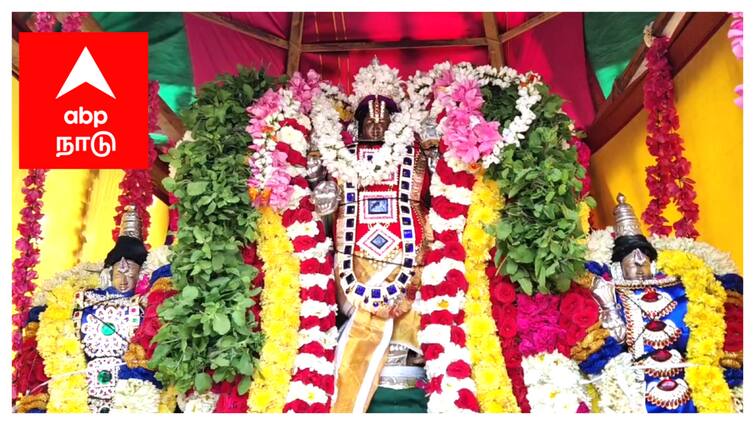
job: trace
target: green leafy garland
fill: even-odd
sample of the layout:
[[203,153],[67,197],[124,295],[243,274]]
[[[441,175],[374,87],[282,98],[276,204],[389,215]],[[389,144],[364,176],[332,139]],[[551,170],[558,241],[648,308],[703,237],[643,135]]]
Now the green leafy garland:
[[173,384],[180,393],[193,388],[200,392],[208,391],[213,382],[232,381],[240,376],[239,393],[244,394],[248,389],[264,337],[262,333],[253,331],[257,326],[250,308],[254,303],[252,297],[261,291],[249,284],[259,271],[244,262],[240,249],[256,240],[258,212],[252,208],[247,192],[249,135],[245,130],[249,120],[245,108],[278,82],[261,71],[239,68],[238,75],[225,74],[201,88],[196,101],[184,114],[184,122],[191,131],[193,140],[182,143],[165,157],[177,171],[174,179],[166,178],[162,184],[179,199],[180,224],[172,267],[173,281],[178,294],[167,300],[159,309],[159,317],[164,324],[154,339],[157,345],[149,366],[157,370],[157,378],[167,384]]
[[[567,145],[574,135],[571,119],[560,110],[564,100],[551,93],[546,85],[539,83],[537,87],[542,99],[532,109],[536,117],[520,146],[508,145],[501,153],[501,161],[487,169],[488,177],[496,181],[502,194],[507,200],[499,221],[489,230],[497,239],[496,263],[502,271],[528,295],[536,291],[543,293],[563,292],[569,289],[571,281],[583,271],[583,260],[587,248],[577,240],[585,237],[580,221],[579,211],[580,193],[585,170],[578,162],[576,147]],[[516,113],[517,86],[505,88],[489,85],[482,88],[484,100],[483,113],[486,120],[497,120],[505,127]],[[592,206],[594,202],[589,197],[585,200]]]

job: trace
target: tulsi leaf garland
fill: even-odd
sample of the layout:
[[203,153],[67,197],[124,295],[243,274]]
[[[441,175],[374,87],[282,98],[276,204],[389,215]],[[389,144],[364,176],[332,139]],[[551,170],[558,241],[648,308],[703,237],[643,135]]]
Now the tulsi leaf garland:
[[[569,289],[571,283],[582,271],[585,246],[576,242],[585,235],[580,225],[579,205],[585,171],[578,161],[577,148],[571,142],[574,134],[572,121],[561,109],[564,100],[549,92],[548,87],[533,78],[542,100],[532,107],[535,117],[520,145],[506,145],[501,152],[500,162],[492,164],[487,172],[488,177],[496,181],[506,203],[500,220],[492,229],[497,240],[496,264],[525,294],[563,292]],[[493,84],[482,88],[484,100],[483,113],[486,119],[506,122],[516,109],[517,87],[510,86],[503,89]],[[588,205],[594,206],[592,199],[587,197]]]
[[194,141],[186,141],[170,151],[168,158],[177,171],[175,179],[166,178],[163,183],[179,200],[180,225],[172,268],[177,295],[165,301],[158,313],[164,325],[155,338],[157,345],[149,366],[156,368],[158,379],[167,384],[174,384],[179,393],[194,388],[201,393],[208,390],[213,382],[232,381],[240,377],[239,392],[244,393],[254,372],[255,360],[263,344],[263,334],[253,330],[257,325],[250,309],[253,304],[252,298],[260,289],[253,289],[250,284],[258,270],[244,263],[241,249],[256,240],[258,212],[251,208],[247,188],[248,169],[247,156],[249,137],[245,130],[248,120],[245,108],[276,83],[273,79],[254,69],[239,68],[238,75],[225,74],[202,88],[196,102],[185,112],[184,121],[191,130]]

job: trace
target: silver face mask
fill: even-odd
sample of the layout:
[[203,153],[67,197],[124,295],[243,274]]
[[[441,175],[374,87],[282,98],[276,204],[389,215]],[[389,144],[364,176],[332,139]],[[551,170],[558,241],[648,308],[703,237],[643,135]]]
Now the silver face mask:
[[652,278],[651,261],[640,249],[636,248],[629,254],[622,259],[621,266],[623,275],[626,280],[643,280]]
[[336,182],[332,180],[325,180],[317,184],[314,189],[312,198],[317,212],[320,216],[325,216],[331,214],[337,210],[339,203],[339,191]]
[[133,290],[136,286],[141,266],[135,262],[121,257],[121,260],[112,266],[112,286],[121,292],[127,292]]

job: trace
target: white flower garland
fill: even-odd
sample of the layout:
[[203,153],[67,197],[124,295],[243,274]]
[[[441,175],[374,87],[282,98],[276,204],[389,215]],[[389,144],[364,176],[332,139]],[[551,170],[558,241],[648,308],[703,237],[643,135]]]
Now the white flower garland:
[[631,353],[624,352],[609,361],[600,375],[596,378],[595,387],[600,397],[598,404],[601,412],[608,413],[646,413],[645,400],[645,383],[643,373],[641,369],[634,367]]
[[524,381],[527,387],[527,398],[530,404],[532,413],[576,413],[581,403],[590,404],[590,398],[586,391],[586,384],[582,379],[577,363],[558,352],[552,352],[523,357],[521,364],[524,372]]
[[[665,236],[652,235],[647,239],[658,251],[683,251],[699,257],[718,275],[730,273],[739,274],[738,270],[730,254],[722,251],[707,243],[687,238],[680,238]],[[593,261],[603,264],[610,264],[614,245],[614,228],[609,226],[604,229],[594,230],[587,239],[587,250],[586,261]]]
[[152,382],[139,379],[119,379],[116,385],[115,392],[113,399],[113,405],[112,412],[123,413],[158,413],[159,409],[161,392]]

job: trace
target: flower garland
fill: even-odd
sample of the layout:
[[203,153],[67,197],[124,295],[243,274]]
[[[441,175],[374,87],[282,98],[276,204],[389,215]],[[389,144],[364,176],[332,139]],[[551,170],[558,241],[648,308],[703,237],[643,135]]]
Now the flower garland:
[[12,399],[16,398],[18,375],[25,366],[21,362],[23,358],[27,357],[26,353],[21,353],[23,345],[23,334],[22,330],[28,321],[29,310],[32,305],[32,294],[35,289],[34,280],[39,276],[35,268],[39,261],[39,245],[41,237],[42,200],[46,175],[46,170],[38,169],[30,169],[23,182],[23,188],[25,207],[20,211],[21,221],[18,225],[20,236],[14,244],[19,256],[13,261],[12,282],[12,304],[14,311],[12,315],[12,351],[14,355],[12,363],[13,370]]
[[37,32],[52,32],[55,30],[56,20],[54,14],[47,12],[37,12],[34,14],[36,29]]
[[[308,196],[303,196],[299,202],[299,206],[283,213],[283,224],[292,243],[295,255],[300,263],[301,306],[299,315],[300,319],[298,346],[291,381],[283,410],[300,413],[325,413],[330,411],[335,382],[335,353],[337,342],[335,284],[333,276],[333,260],[328,254],[331,248],[331,241],[326,236],[324,226]],[[302,177],[296,177],[293,182],[305,188],[308,182]]]
[[[647,239],[658,251],[683,251],[701,258],[707,266],[711,268],[715,275],[738,274],[737,266],[730,254],[722,251],[707,243],[689,238],[665,236],[652,235]],[[603,229],[591,231],[587,241],[587,250],[586,261],[592,261],[602,264],[610,264],[614,243],[613,227],[609,226]]]
[[644,106],[648,113],[646,143],[649,151],[656,159],[656,163],[646,168],[646,184],[650,193],[651,200],[641,217],[649,226],[649,232],[665,236],[671,233],[672,227],[666,224],[667,220],[663,215],[663,211],[673,201],[681,215],[680,219],[672,225],[677,237],[697,238],[700,234],[694,227],[699,218],[699,208],[695,200],[694,181],[689,178],[691,163],[683,156],[683,140],[677,132],[679,125],[678,117],[674,104],[674,86],[667,54],[670,41],[667,37],[656,37],[646,55],[648,66],[648,77],[644,85]]
[[290,381],[298,346],[299,312],[301,306],[299,298],[299,261],[293,254],[293,247],[281,222],[281,217],[270,208],[263,208],[258,223],[260,238],[258,242],[258,252],[264,263],[263,267],[265,280],[262,296],[261,327],[267,337],[260,353],[259,364],[250,388],[248,407],[250,413],[278,413],[282,411]]
[[[471,355],[467,345],[467,333],[465,329],[465,309],[466,293],[469,285],[465,276],[466,253],[460,239],[465,226],[465,217],[472,202],[472,190],[475,180],[475,176],[465,171],[454,172],[442,156],[430,181],[431,205],[430,223],[433,229],[434,241],[426,255],[425,266],[422,272],[422,285],[419,292],[420,297],[414,303],[414,307],[421,315],[420,330],[418,337],[426,362],[428,381],[425,388],[429,395],[428,408],[429,413],[457,411],[479,411],[480,407],[477,399],[475,382],[472,378]],[[441,154],[445,149],[445,143],[441,142]],[[438,222],[446,222],[447,226],[441,226]]]
[[[730,40],[733,53],[738,60],[742,60],[744,51],[743,44],[743,12],[731,12],[732,18],[733,18],[727,35]],[[735,88],[735,91],[738,96],[734,103],[741,108],[743,107],[743,85],[741,84]]]
[[477,175],[473,189],[472,200],[462,238],[463,245],[467,255],[465,261],[466,277],[469,284],[465,308],[469,350],[471,354],[472,368],[472,375],[477,387],[477,395],[482,413],[497,412],[521,412],[511,388],[512,384],[506,371],[506,365],[496,333],[496,325],[491,312],[491,304],[488,278],[485,271],[486,265],[491,260],[489,251],[495,244],[494,238],[485,232],[485,227],[491,225],[497,218],[497,213],[504,206],[494,182],[486,181],[482,175]]
[[529,413],[531,409],[527,396],[527,388],[524,382],[524,373],[521,366],[522,356],[519,347],[517,332],[517,322],[518,312],[516,304],[516,288],[507,277],[501,276],[491,262],[486,270],[490,285],[493,318],[495,319],[501,346],[505,360],[507,372],[512,384],[512,389],[522,413]]
[[[357,159],[356,155],[345,146],[341,116],[336,107],[342,97],[337,89],[325,83],[321,83],[320,92],[313,101],[311,117],[313,130],[312,141],[321,154],[324,165],[333,178],[361,186],[368,186],[384,180],[396,169],[406,151],[406,147],[413,143],[415,132],[419,130],[419,124],[426,114],[406,99],[400,101],[400,111],[391,116],[391,122],[384,135],[384,143],[371,159]],[[377,72],[376,80],[381,80],[381,73]],[[352,110],[356,108],[356,103],[351,103]],[[357,98],[351,97],[352,102]],[[394,83],[399,84],[397,79]]]
[[[118,198],[119,205],[116,207],[115,226],[112,233],[114,241],[118,239],[122,217],[126,207],[133,204],[142,221],[142,237],[148,250],[147,240],[150,224],[150,215],[147,208],[153,203],[153,187],[150,169],[130,169],[125,171],[124,177],[119,184],[121,192]],[[148,120],[148,132],[154,132],[158,130],[159,96],[159,82],[150,80],[148,89],[149,109]],[[152,164],[155,160],[157,155],[151,136],[147,135],[148,141],[148,163]]]
[[631,353],[623,352],[610,360],[605,366],[595,383],[599,396],[598,406],[601,413],[646,413],[645,398],[645,382],[642,370],[634,366]]
[[525,357],[522,361],[522,366],[524,370],[524,379],[528,389],[528,399],[534,413],[553,413],[557,412],[570,413],[576,413],[583,410],[590,405],[590,399],[576,363],[558,351],[551,353],[540,353],[536,355]]
[[47,308],[40,316],[40,323],[37,335],[38,350],[44,361],[46,375],[52,378],[49,384],[49,399],[46,410],[51,413],[89,413],[87,385],[86,377],[83,373],[87,367],[84,353],[72,319],[75,302],[75,295],[80,291],[96,288],[100,285],[99,275],[89,275],[83,278],[72,277],[54,288],[47,296]]
[[688,301],[687,312],[683,320],[690,330],[686,354],[687,362],[691,365],[686,369],[685,377],[692,391],[692,399],[698,411],[702,413],[720,413],[733,412],[732,397],[730,389],[724,377],[720,362],[723,352],[724,336],[726,323],[724,319],[724,304],[726,300],[726,292],[716,280],[712,271],[702,259],[691,254],[679,251],[662,251],[659,255],[657,263],[659,269],[664,271],[667,275],[679,277],[685,288]]

